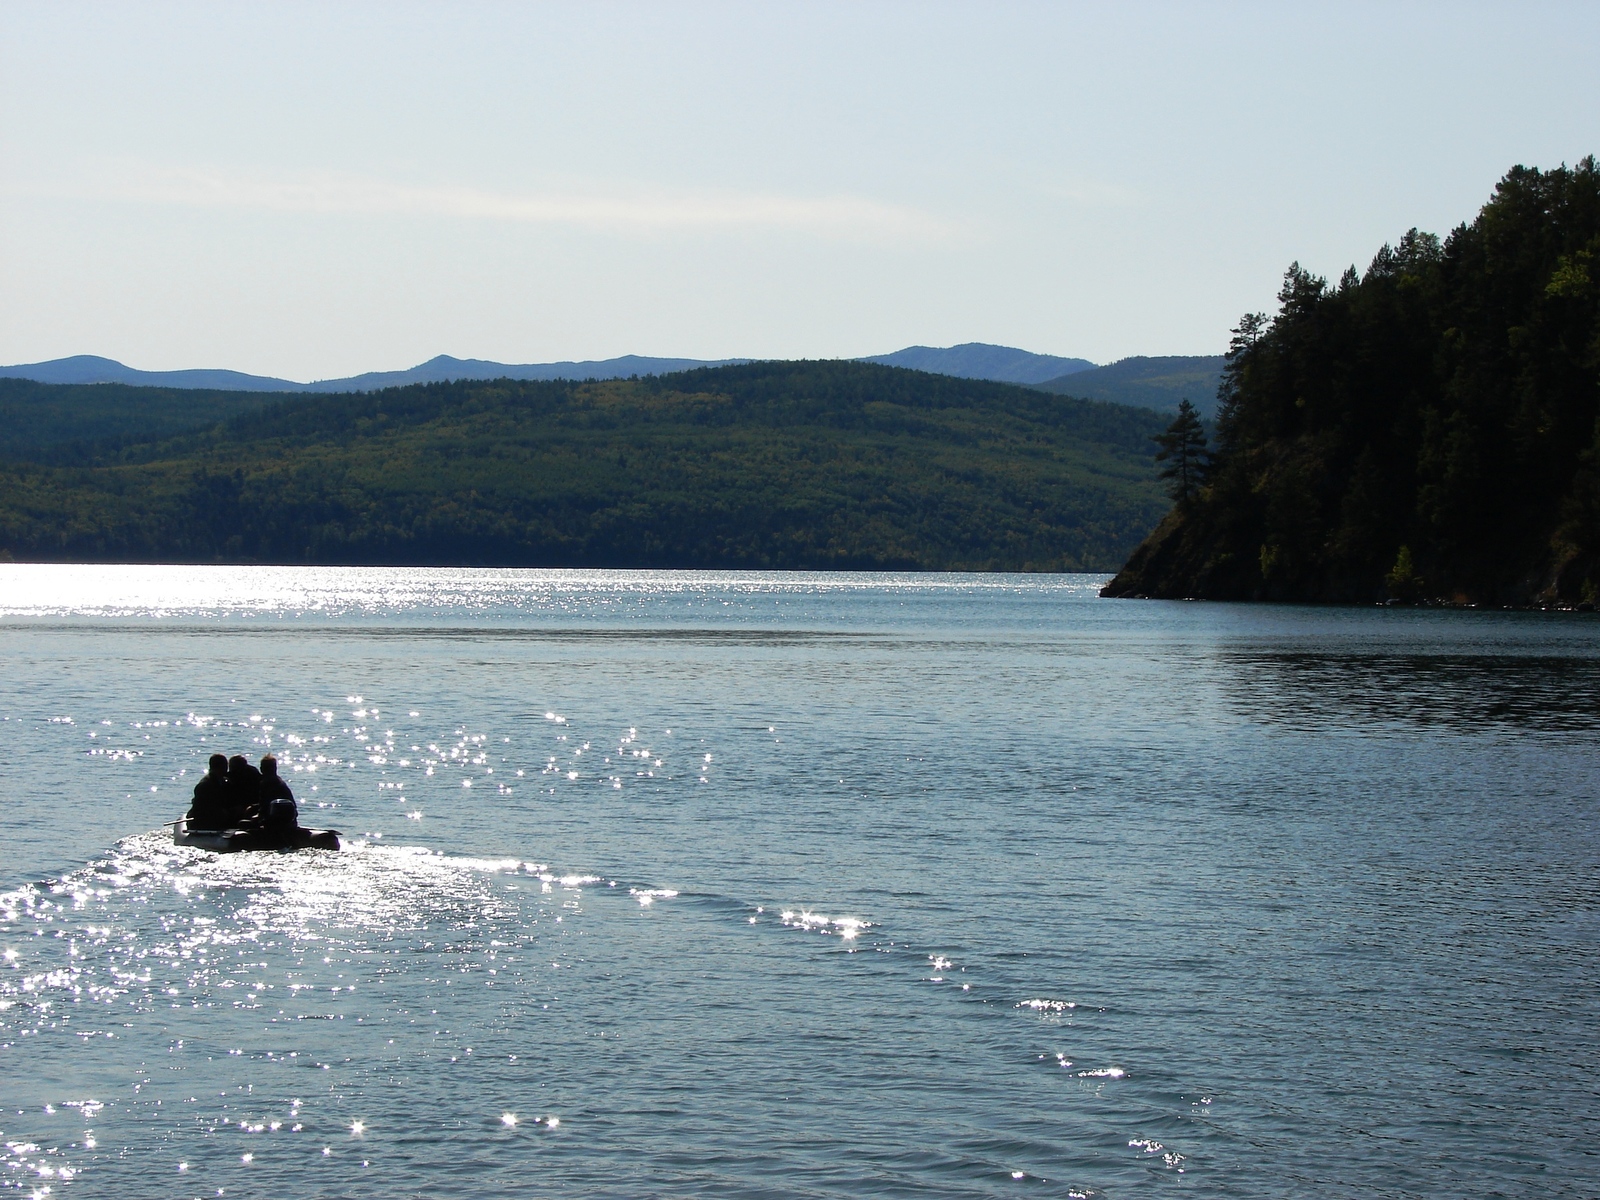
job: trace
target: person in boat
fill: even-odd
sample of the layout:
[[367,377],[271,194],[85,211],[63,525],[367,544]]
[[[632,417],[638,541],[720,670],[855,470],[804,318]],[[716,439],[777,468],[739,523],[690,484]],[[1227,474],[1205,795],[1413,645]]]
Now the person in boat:
[[257,822],[259,817],[261,773],[243,755],[235,755],[227,761],[226,791],[227,798],[228,828],[246,828]]
[[278,762],[274,755],[269,754],[260,759],[260,772],[259,803],[261,827],[272,834],[291,834],[298,829],[298,811],[292,791],[287,783],[278,773]]
[[194,786],[193,801],[185,819],[190,828],[204,830],[219,830],[228,826],[230,813],[227,780],[228,760],[223,754],[214,754],[209,758],[208,773]]

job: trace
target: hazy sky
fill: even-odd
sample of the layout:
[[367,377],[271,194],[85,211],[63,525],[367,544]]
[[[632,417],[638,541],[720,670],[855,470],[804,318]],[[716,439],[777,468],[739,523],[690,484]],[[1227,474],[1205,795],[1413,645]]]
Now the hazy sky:
[[1013,4],[993,3],[308,4],[0,3],[0,363],[98,352],[146,369],[219,366],[305,379],[408,366],[439,353],[521,362],[623,354],[834,358],[979,339],[1105,362],[1131,354],[1218,353],[1242,312],[1268,308],[1289,262],[1334,275],[1414,225],[1441,232],[1472,216],[1513,163],[1552,167],[1600,150],[1600,4]]

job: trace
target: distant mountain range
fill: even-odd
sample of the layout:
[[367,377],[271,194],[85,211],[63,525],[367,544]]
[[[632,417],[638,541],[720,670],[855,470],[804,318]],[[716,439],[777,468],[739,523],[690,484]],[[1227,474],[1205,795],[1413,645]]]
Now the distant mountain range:
[[119,383],[139,386],[298,393],[327,393],[365,391],[421,383],[508,378],[520,380],[594,380],[663,374],[699,367],[728,365],[749,360],[707,360],[626,356],[606,360],[517,365],[440,355],[408,370],[366,373],[352,377],[303,383],[221,369],[194,369],[171,371],[142,371],[104,357],[81,355],[38,363],[0,367],[0,378],[18,378],[57,384]]
[[[333,393],[367,391],[421,383],[508,378],[519,380],[597,380],[668,374],[693,368],[722,366],[751,361],[747,359],[706,360],[628,355],[610,359],[515,365],[441,355],[407,370],[366,373],[352,377],[304,383],[222,369],[142,371],[104,357],[81,355],[44,362],[0,367],[0,377],[54,384],[114,383],[151,387],[280,393]],[[1021,384],[1056,393],[1170,411],[1186,396],[1208,417],[1212,411],[1222,357],[1134,357],[1103,367],[1088,360],[1032,353],[1021,349],[981,343],[968,343],[946,348],[912,346],[893,353],[857,360],[962,378]]]
[[39,363],[0,367],[0,378],[14,378],[53,384],[89,384],[114,383],[141,386],[243,391],[263,391],[274,392],[306,390],[307,385],[223,369],[213,370],[144,371],[128,367],[112,359],[90,355],[78,355]]
[[1037,385],[1095,368],[1096,364],[1088,360],[1037,354],[1014,348],[982,343],[967,343],[945,348],[913,346],[888,354],[857,360],[957,377],[1032,385]]

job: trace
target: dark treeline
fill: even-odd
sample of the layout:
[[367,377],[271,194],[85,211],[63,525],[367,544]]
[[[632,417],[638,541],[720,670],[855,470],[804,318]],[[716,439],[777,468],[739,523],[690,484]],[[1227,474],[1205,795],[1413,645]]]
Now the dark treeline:
[[304,396],[266,403],[259,393],[236,416],[175,436],[91,440],[48,386],[31,385],[55,422],[55,440],[12,455],[0,480],[0,553],[24,560],[1050,570],[1109,569],[1122,560],[1165,510],[1151,455],[1160,414],[1003,385],[858,363],[754,363],[643,379],[587,383],[496,380],[420,385],[365,394]]
[[1334,287],[1294,266],[1287,274],[1275,318],[1247,317],[1235,332],[1219,397],[1215,455],[1203,488],[1177,505],[1107,589],[1108,594],[1360,602],[1388,599],[1504,604],[1594,601],[1600,570],[1600,175],[1592,157],[1568,170],[1513,169],[1475,220],[1443,240],[1415,231],[1380,251],[1363,276],[1350,269]]

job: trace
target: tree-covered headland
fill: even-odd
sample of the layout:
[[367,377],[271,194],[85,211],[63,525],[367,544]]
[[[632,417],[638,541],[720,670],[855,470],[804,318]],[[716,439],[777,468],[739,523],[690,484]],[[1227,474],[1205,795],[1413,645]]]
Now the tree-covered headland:
[[1441,239],[1415,230],[1379,251],[1363,275],[1352,268],[1333,286],[1294,265],[1286,275],[1276,316],[1247,315],[1234,333],[1220,390],[1212,457],[1200,486],[1180,500],[1105,590],[1108,595],[1351,602],[1390,600],[1488,604],[1593,603],[1600,580],[1600,173],[1592,156],[1567,169],[1512,169],[1476,218]]
[[[1152,411],[865,363],[760,363],[596,383],[497,380],[418,385],[363,394],[200,398],[118,385],[71,388],[0,380],[0,411],[11,425],[0,449],[0,557],[39,561],[227,562],[728,568],[879,568],[977,570],[1107,570],[1123,560],[1166,509],[1151,450],[1166,418]],[[195,427],[174,433],[174,424],[199,413]]]

